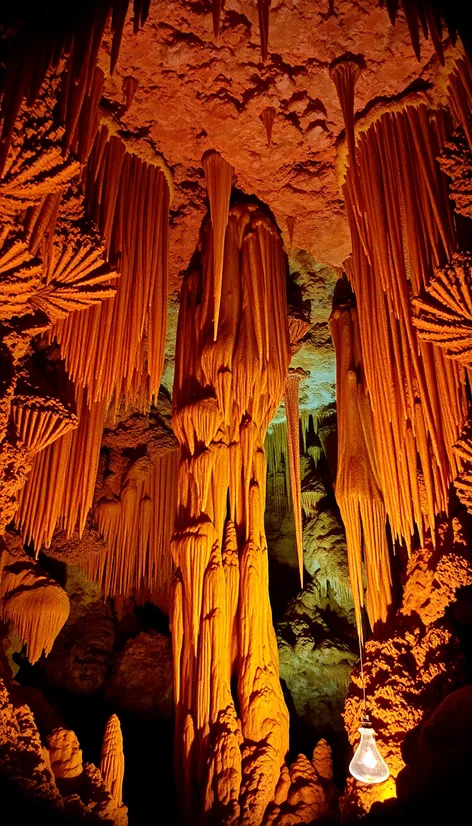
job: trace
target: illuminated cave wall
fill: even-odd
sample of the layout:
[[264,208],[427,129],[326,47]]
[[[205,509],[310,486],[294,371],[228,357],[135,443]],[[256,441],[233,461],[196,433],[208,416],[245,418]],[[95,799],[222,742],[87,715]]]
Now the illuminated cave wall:
[[[464,715],[470,671],[470,528],[472,447],[469,415],[472,299],[472,79],[470,34],[461,2],[332,0],[279,3],[102,0],[13,6],[0,13],[0,792],[12,814],[44,813],[52,822],[146,823],[163,795],[176,823],[269,826],[356,818],[388,800],[403,817],[418,785],[427,800],[435,767],[431,738],[442,715]],[[364,710],[362,688],[390,779],[371,788],[345,776]],[[417,784],[407,746],[414,737],[424,772]],[[358,668],[358,642],[364,650],[364,675]]]

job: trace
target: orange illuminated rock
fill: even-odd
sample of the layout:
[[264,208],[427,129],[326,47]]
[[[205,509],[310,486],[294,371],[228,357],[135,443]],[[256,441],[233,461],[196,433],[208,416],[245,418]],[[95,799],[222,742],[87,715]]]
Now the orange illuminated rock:
[[[462,430],[467,410],[463,370],[439,349],[419,338],[414,327],[410,295],[419,296],[428,286],[433,275],[432,261],[442,267],[454,251],[456,243],[450,205],[436,160],[441,148],[440,136],[444,134],[442,112],[429,112],[424,104],[419,103],[380,113],[358,134],[356,152],[358,174],[354,178],[349,168],[344,189],[353,242],[353,255],[346,262],[346,271],[356,295],[359,332],[366,388],[372,409],[372,434],[377,478],[394,538],[409,546],[416,526],[422,539],[427,527],[434,525],[436,515],[447,511],[450,483],[457,474],[458,464],[452,448]],[[423,475],[424,496],[420,486],[417,468],[421,464]]]
[[467,253],[455,253],[448,264],[437,270],[426,291],[427,299],[414,298],[413,306],[417,314],[413,322],[421,338],[445,349],[446,355],[465,365],[472,364],[472,256]]
[[467,217],[472,217],[472,150],[461,128],[455,131],[451,139],[446,141],[438,160],[441,168],[450,179],[450,197],[454,202],[456,211]]
[[[429,716],[441,699],[461,682],[461,656],[458,642],[445,615],[459,588],[472,584],[472,567],[467,539],[461,520],[457,517],[440,525],[436,548],[428,537],[423,547],[413,552],[407,566],[406,583],[401,606],[393,620],[378,629],[374,636],[365,643],[364,672],[369,714],[374,726],[378,747],[390,770],[390,779],[376,786],[367,786],[350,778],[343,799],[343,815],[347,816],[357,811],[368,811],[373,803],[396,795],[395,782],[404,765],[402,750],[406,734]],[[356,670],[353,675],[344,714],[349,740],[355,749],[359,737],[357,730],[364,712],[361,674]]]
[[64,590],[42,570],[37,562],[26,555],[18,544],[12,554],[4,543],[1,553],[2,569],[0,584],[0,604],[3,621],[11,621],[20,638],[26,645],[26,654],[31,663],[35,663],[43,654],[49,655],[56,638],[69,616],[69,600]]
[[[264,126],[266,132],[267,142],[267,146],[270,147],[272,138],[272,132],[273,124],[276,112],[275,108],[271,106],[264,109],[260,116],[260,118]],[[293,230],[292,235],[293,237]]]
[[82,752],[76,735],[73,731],[62,728],[55,728],[47,738],[47,744],[49,752],[51,768],[56,779],[70,781],[81,777],[83,770]]
[[334,309],[330,321],[331,332],[335,343],[337,362],[337,379],[336,384],[339,440],[338,445],[338,462],[335,492],[345,528],[350,577],[359,636],[363,638],[361,610],[364,604],[364,568],[366,583],[366,606],[372,627],[377,620],[385,621],[391,598],[391,583],[389,553],[386,534],[386,515],[384,502],[380,488],[375,449],[373,417],[365,381],[359,332],[358,315],[355,307],[347,303]]
[[124,774],[124,764],[123,741],[120,724],[118,717],[114,714],[108,720],[104,735],[102,747],[100,769],[105,785],[110,792],[118,807],[122,805],[122,790]]
[[[176,767],[185,817],[211,811],[220,823],[260,824],[267,804],[273,797],[288,744],[288,719],[278,676],[278,658],[268,596],[266,542],[264,532],[265,462],[263,447],[266,429],[283,395],[290,354],[286,308],[284,255],[278,231],[253,203],[230,208],[225,240],[219,323],[214,341],[215,270],[212,257],[214,246],[212,221],[203,225],[199,263],[187,273],[181,296],[173,403],[173,427],[180,444],[178,506],[172,545],[177,572],[174,587],[172,617],[176,719]],[[235,707],[231,689],[232,676],[238,683],[239,712]]]
[[335,810],[334,805],[334,788],[332,782],[332,774],[331,751],[326,741],[322,740],[318,744],[314,751],[312,762],[303,754],[298,756],[289,769],[284,765],[277,787],[274,802],[269,805],[262,826],[293,826],[293,824],[307,824],[319,820],[330,818]]

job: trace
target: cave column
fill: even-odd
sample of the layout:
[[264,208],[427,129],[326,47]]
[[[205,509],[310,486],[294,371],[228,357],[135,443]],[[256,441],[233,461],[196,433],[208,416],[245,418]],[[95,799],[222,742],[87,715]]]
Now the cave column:
[[182,289],[177,341],[172,423],[180,445],[177,515],[172,545],[177,570],[173,590],[172,624],[174,657],[176,720],[176,771],[182,805],[188,822],[205,822],[259,824],[273,795],[288,746],[288,717],[279,680],[278,653],[269,600],[267,550],[264,528],[266,481],[264,442],[267,427],[283,396],[290,354],[285,286],[286,268],[280,235],[272,223],[254,204],[243,204],[229,210],[225,229],[223,271],[215,276],[213,219],[204,226],[195,268],[188,271]]

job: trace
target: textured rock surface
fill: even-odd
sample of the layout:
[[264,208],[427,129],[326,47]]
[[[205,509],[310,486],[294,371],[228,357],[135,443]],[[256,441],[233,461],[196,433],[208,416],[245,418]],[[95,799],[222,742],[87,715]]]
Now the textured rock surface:
[[0,594],[0,610],[4,622],[10,623],[19,639],[26,645],[26,654],[31,663],[35,663],[43,654],[49,654],[58,635],[69,615],[69,601],[66,593],[40,566],[37,562],[24,552],[18,537],[13,534],[8,534],[8,544],[0,538],[1,573]]
[[116,655],[113,665],[113,669],[106,687],[106,695],[109,702],[119,709],[133,713],[143,717],[156,718],[172,716],[173,710],[173,689],[172,652],[170,638],[156,632],[149,631],[140,633],[128,641],[122,651]]
[[[395,781],[406,763],[403,751],[407,734],[430,717],[438,703],[463,680],[460,646],[445,613],[459,588],[472,583],[472,570],[469,550],[462,521],[455,517],[450,524],[442,523],[436,548],[427,540],[424,547],[413,553],[408,563],[406,584],[401,607],[391,622],[381,626],[365,645],[365,683],[368,700],[368,710],[375,728],[379,748],[390,769],[390,777],[385,783],[369,787],[349,777],[343,801],[343,811],[347,817],[358,811],[368,811],[373,802],[396,796]],[[350,743],[356,745],[359,737],[357,731],[363,713],[362,681],[357,670],[353,677],[344,713]]]
[[72,566],[66,566],[66,590],[70,597],[71,609],[71,616],[58,637],[49,658],[42,663],[47,681],[52,685],[79,694],[87,695],[95,693],[103,687],[111,667],[116,638],[116,631],[112,607],[109,601],[104,601],[101,593],[96,585],[88,581],[82,571]]
[[51,824],[64,824],[72,822],[105,823],[115,826],[127,826],[127,809],[122,806],[118,807],[106,787],[99,770],[91,764],[82,765],[82,757],[75,733],[57,727],[48,737],[49,750],[43,746],[32,713],[27,705],[14,704],[2,680],[0,678],[0,787],[2,794],[2,815],[9,818],[7,822],[30,822],[31,817],[38,817]]
[[336,795],[332,780],[332,772],[331,751],[326,741],[320,740],[315,748],[311,762],[304,754],[299,755],[289,768],[283,767],[275,795],[275,801],[269,805],[262,826],[292,826],[292,824],[307,824],[320,820],[325,822],[336,813]]
[[[214,40],[210,5],[173,1],[164,5],[152,4],[146,25],[136,38],[131,35],[131,22],[127,21],[115,75],[106,81],[105,92],[127,131],[145,136],[163,154],[174,173],[174,199],[170,241],[172,250],[171,275],[173,279],[186,267],[194,249],[204,211],[205,193],[200,160],[207,149],[216,149],[235,167],[239,189],[258,197],[271,208],[290,248],[286,216],[296,216],[293,246],[305,248],[317,261],[340,264],[350,249],[347,224],[339,198],[335,166],[335,141],[343,127],[341,110],[329,72],[330,62],[346,52],[364,53],[367,64],[356,89],[356,109],[361,110],[374,98],[400,93],[427,68],[432,55],[431,43],[424,43],[420,66],[415,59],[404,18],[391,28],[386,10],[380,8],[375,0],[365,0],[360,7],[351,0],[339,0],[332,12],[305,0],[296,4],[282,1],[270,13],[269,56],[265,65],[261,64],[257,5],[229,0],[224,4],[220,37]],[[267,146],[266,132],[259,116],[268,105],[275,108],[271,147]],[[126,85],[123,80],[131,75],[139,81],[131,105],[123,112]]]
[[358,659],[350,626],[320,609],[323,599],[315,582],[310,582],[306,587],[289,605],[277,628],[281,680],[285,682],[294,705],[297,721],[305,721],[318,731],[339,731],[343,728],[341,715],[352,669]]

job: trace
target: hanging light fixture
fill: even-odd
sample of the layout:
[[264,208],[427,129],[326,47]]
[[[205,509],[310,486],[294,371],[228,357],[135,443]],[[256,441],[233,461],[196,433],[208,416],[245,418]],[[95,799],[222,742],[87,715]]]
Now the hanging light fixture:
[[361,736],[360,742],[353,757],[349,766],[349,771],[354,778],[363,783],[370,784],[374,784],[383,782],[388,778],[390,773],[387,765],[378,750],[372,725],[367,715],[364,714],[360,728],[358,730]]
[[376,742],[374,729],[366,711],[366,696],[361,637],[359,635],[360,666],[363,696],[363,712],[361,725],[358,730],[361,736],[359,744],[349,765],[349,770],[352,776],[360,782],[368,784],[375,784],[384,782],[390,775],[389,768],[379,752]]

